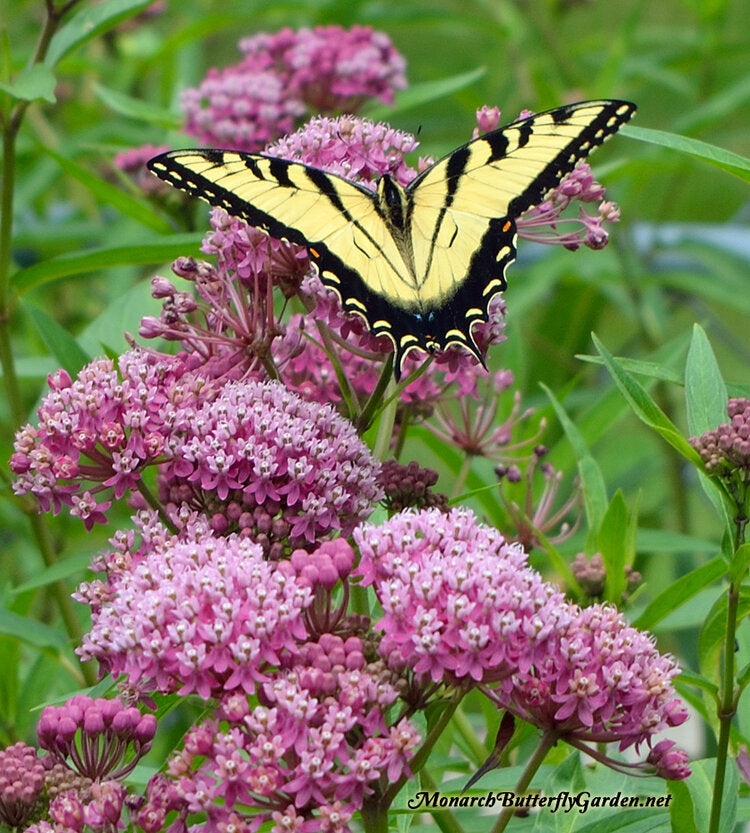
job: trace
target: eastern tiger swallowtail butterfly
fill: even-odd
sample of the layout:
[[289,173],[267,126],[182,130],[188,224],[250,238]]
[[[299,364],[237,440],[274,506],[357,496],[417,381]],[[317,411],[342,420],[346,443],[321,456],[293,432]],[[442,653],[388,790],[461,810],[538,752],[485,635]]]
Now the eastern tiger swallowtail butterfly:
[[377,191],[305,164],[262,155],[215,149],[176,150],[159,155],[147,163],[151,171],[170,184],[215,205],[276,237],[306,246],[324,284],[338,292],[345,310],[361,314],[374,336],[386,335],[394,344],[396,377],[400,375],[406,354],[415,346],[429,352],[455,344],[463,345],[484,363],[471,331],[473,323],[487,320],[490,300],[506,288],[505,269],[515,259],[516,218],[543,199],[575,166],[633,115],[636,106],[626,101],[596,100],[567,105],[524,118],[480,136],[444,156],[403,188],[387,174],[378,180]]

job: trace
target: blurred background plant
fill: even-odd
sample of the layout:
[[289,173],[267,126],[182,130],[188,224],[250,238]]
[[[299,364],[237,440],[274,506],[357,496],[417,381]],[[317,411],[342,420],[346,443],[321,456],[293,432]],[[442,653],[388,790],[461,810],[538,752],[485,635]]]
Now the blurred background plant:
[[[678,442],[664,442],[643,422],[659,421],[643,403],[651,402],[685,434],[699,435],[726,420],[725,395],[749,397],[750,215],[748,199],[750,6],[742,0],[601,3],[492,0],[393,2],[143,2],[61,3],[6,0],[1,11],[0,99],[4,140],[0,287],[0,349],[4,387],[0,461],[11,457],[13,432],[34,417],[47,375],[62,366],[73,376],[90,358],[123,353],[145,314],[160,315],[147,282],[174,258],[195,255],[209,226],[207,208],[160,189],[137,165],[160,148],[197,144],[182,131],[203,103],[219,107],[206,90],[180,104],[181,91],[200,88],[210,69],[234,66],[243,59],[237,41],[265,32],[323,24],[369,25],[387,34],[406,61],[407,88],[396,85],[395,102],[357,101],[361,114],[419,136],[421,155],[437,157],[469,139],[481,104],[500,106],[504,124],[525,108],[539,111],[573,100],[612,96],[638,102],[637,122],[593,158],[594,172],[623,212],[605,251],[577,251],[521,241],[518,262],[510,268],[503,343],[488,356],[494,374],[479,414],[466,412],[465,403],[441,403],[437,414],[421,412],[417,401],[404,404],[398,419],[410,425],[393,440],[403,464],[416,459],[439,476],[413,474],[420,496],[431,487],[472,507],[480,517],[529,548],[533,565],[584,603],[588,596],[621,603],[628,619],[656,634],[660,647],[716,685],[726,591],[720,543],[732,526],[727,501],[705,499],[704,479]],[[95,668],[80,664],[73,650],[89,626],[86,609],[67,601],[112,530],[101,525],[88,534],[75,517],[38,517],[33,501],[12,496],[9,469],[2,465],[6,499],[0,505],[0,575],[3,579],[0,619],[0,746],[32,741],[41,706],[95,682]],[[465,700],[429,779],[463,768],[462,779],[486,759],[499,719],[473,695]],[[144,780],[169,753],[201,707],[167,702],[151,752],[136,766],[132,778]],[[706,720],[693,722],[692,753],[711,756],[718,724],[709,686],[687,673],[679,691]],[[592,331],[650,393],[647,401],[601,355],[593,358]],[[448,425],[465,425],[492,448],[445,443]],[[735,720],[731,747],[750,738],[750,713],[745,705]],[[569,770],[545,770],[547,788],[569,784],[578,772],[568,759]],[[741,670],[750,657],[747,627],[737,629],[735,665]],[[312,95],[294,111],[277,116],[301,124],[321,103]],[[596,593],[577,553],[596,559]],[[515,784],[511,776],[488,774],[482,788]],[[750,819],[746,787],[742,787],[737,819]],[[529,738],[520,733],[504,754],[526,750]],[[128,509],[113,507],[112,524],[127,526]],[[600,792],[616,792],[623,783],[601,776]],[[707,799],[699,786],[688,787],[694,806]],[[737,773],[731,761],[727,784],[737,793]],[[452,741],[465,758],[460,765],[449,754]],[[645,127],[670,135],[638,134]]]

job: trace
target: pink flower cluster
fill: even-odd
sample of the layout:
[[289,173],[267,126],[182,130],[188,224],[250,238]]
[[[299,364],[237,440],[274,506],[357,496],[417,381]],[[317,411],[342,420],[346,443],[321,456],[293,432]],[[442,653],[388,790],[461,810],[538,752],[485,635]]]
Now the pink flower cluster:
[[195,692],[205,699],[233,689],[252,693],[259,681],[265,680],[264,667],[278,664],[282,652],[296,653],[297,642],[307,637],[301,614],[312,598],[308,580],[298,577],[290,561],[275,563],[265,560],[260,546],[239,535],[215,537],[203,520],[189,522],[181,536],[172,536],[149,513],[142,513],[138,520],[144,542],[136,549],[133,533],[112,539],[115,550],[102,559],[107,579],[83,584],[74,597],[92,607],[92,627],[78,651],[84,660],[95,659],[114,675],[124,674],[138,690],[187,693]]
[[529,663],[542,631],[552,627],[564,597],[526,564],[527,557],[520,545],[508,544],[498,530],[478,523],[470,511],[455,508],[446,514],[435,508],[417,512],[405,511],[381,525],[363,524],[353,533],[362,557],[357,570],[366,585],[373,585],[384,615],[376,627],[384,633],[379,650],[389,662],[436,682],[450,680],[453,685],[466,677],[475,682],[489,682],[508,677],[519,667]]
[[[380,468],[350,422],[340,417],[331,406],[307,402],[277,382],[230,382],[191,407],[181,410],[175,422],[176,430],[169,440],[169,460],[162,466],[160,493],[167,505],[171,501],[185,502],[210,517],[213,529],[221,534],[236,528],[254,536],[264,533],[270,546],[270,533],[279,542],[288,540],[290,546],[303,546],[318,541],[336,529],[347,533],[368,514],[382,493],[376,479]],[[258,529],[256,510],[260,510],[269,528]],[[211,497],[220,510],[213,513]]]
[[251,707],[244,696],[227,694],[222,699],[218,717],[194,727],[185,738],[184,749],[168,765],[168,777],[158,776],[149,784],[148,801],[138,814],[139,825],[148,833],[164,829],[168,812],[178,810],[187,821],[194,814],[205,814],[209,830],[254,830],[264,821],[273,822],[271,829],[277,833],[299,830],[345,833],[354,811],[360,809],[366,797],[408,773],[407,763],[420,737],[406,718],[389,727],[385,717],[399,694],[381,664],[365,665],[363,644],[357,637],[342,638],[326,633],[315,642],[302,646],[300,658],[259,688],[260,705]]
[[302,163],[356,182],[375,191],[378,178],[387,174],[404,187],[415,178],[417,172],[405,162],[405,154],[415,150],[419,143],[413,135],[393,128],[385,123],[376,123],[366,119],[348,115],[337,117],[315,116],[295,132],[284,136],[265,148],[264,154]]
[[[119,498],[137,487],[144,467],[159,460],[165,452],[171,412],[185,400],[197,394],[201,379],[187,375],[185,361],[134,350],[120,357],[117,368],[109,359],[96,360],[85,366],[74,381],[63,369],[48,378],[51,391],[44,398],[38,412],[39,427],[28,425],[18,431],[10,466],[17,476],[14,487],[16,494],[34,494],[44,512],[54,508],[55,515],[63,504],[70,506],[72,515],[82,518],[87,528],[106,519],[104,514],[111,504],[110,495]],[[107,499],[97,502],[96,495],[103,492]]]
[[560,606],[556,622],[544,635],[541,653],[531,667],[520,666],[512,676],[501,683],[496,695],[499,702],[518,716],[540,727],[558,732],[569,743],[588,741],[598,743],[618,742],[620,749],[650,741],[651,736],[669,727],[680,725],[689,716],[676,696],[671,680],[680,672],[673,658],[659,653],[654,638],[628,625],[615,607],[595,605],[582,609],[567,601]]
[[[626,624],[615,608],[598,605],[583,609],[571,603],[527,565],[522,547],[507,543],[498,531],[478,523],[470,511],[456,509],[447,514],[432,509],[401,513],[378,527],[366,523],[353,532],[362,556],[357,569],[366,585],[372,584],[385,614],[376,627],[384,633],[379,649],[391,668],[411,669],[416,676],[454,684],[475,682],[501,707],[573,744],[617,742],[621,748],[648,743],[657,731],[683,723],[688,715],[675,695],[672,680],[680,671],[672,657],[659,654],[652,637]],[[670,777],[685,777],[686,756],[672,753]]]
[[125,707],[119,699],[93,699],[85,695],[76,695],[60,707],[46,706],[37,725],[39,745],[50,753],[52,759],[67,766],[86,778],[95,780],[123,778],[131,772],[139,760],[149,750],[156,731],[156,718],[150,714],[142,715],[136,707]]
[[212,69],[198,88],[183,91],[182,107],[186,117],[186,130],[204,144],[240,150],[256,151],[280,136],[292,131],[302,115],[323,112],[355,112],[369,97],[391,102],[394,91],[405,87],[405,62],[386,35],[359,25],[346,30],[338,25],[293,31],[288,28],[274,34],[259,34],[241,41],[240,48],[245,55],[238,64],[221,70]]
[[44,510],[65,504],[90,527],[96,521],[103,521],[111,500],[95,501],[97,492],[118,498],[139,488],[144,467],[161,463],[160,492],[175,522],[184,504],[207,515],[218,532],[241,531],[248,535],[262,535],[266,550],[275,541],[282,547],[305,545],[336,529],[348,530],[368,515],[381,493],[376,481],[378,466],[352,426],[330,407],[306,402],[276,382],[242,382],[212,383],[201,375],[210,369],[185,355],[175,358],[133,350],[120,357],[119,372],[109,360],[92,361],[73,382],[64,370],[49,379],[52,389],[39,408],[40,427],[27,426],[18,432],[11,467],[17,476],[16,494],[34,493]]

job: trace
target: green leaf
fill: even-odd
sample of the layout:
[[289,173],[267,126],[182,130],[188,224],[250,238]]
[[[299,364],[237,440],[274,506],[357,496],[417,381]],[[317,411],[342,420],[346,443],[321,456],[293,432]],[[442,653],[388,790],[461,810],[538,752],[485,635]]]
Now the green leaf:
[[429,103],[469,87],[486,74],[486,67],[479,67],[473,70],[450,77],[420,83],[412,85],[407,89],[396,94],[393,106],[380,104],[364,110],[363,114],[375,121],[390,117],[396,112],[400,113],[413,107]]
[[669,782],[674,799],[670,807],[672,822],[672,829],[681,833],[704,833],[708,830],[712,803],[715,799],[721,803],[721,817],[717,833],[732,833],[736,822],[737,804],[737,794],[739,786],[739,778],[736,765],[732,759],[727,760],[726,773],[722,797],[712,795],[716,762],[714,758],[691,761],[691,774],[686,780]]
[[715,699],[718,692],[718,686],[698,673],[684,670],[679,675],[677,682],[684,685],[690,685],[701,689],[709,693]]
[[44,60],[44,65],[50,68],[54,67],[64,57],[81,44],[110,30],[152,4],[154,0],[108,0],[108,2],[85,8],[74,15],[54,36]]
[[[698,324],[694,324],[692,337],[685,368],[685,384],[688,430],[691,436],[697,436],[727,420],[726,406],[728,398],[727,390],[710,344],[704,330]],[[732,531],[732,510],[727,504],[725,496],[714,481],[702,469],[698,475],[701,487],[718,514],[723,520],[726,530]]]
[[178,113],[167,111],[163,108],[108,88],[98,83],[94,85],[94,91],[99,99],[112,110],[131,119],[142,121],[171,130],[179,130],[184,121],[183,117]]
[[693,335],[687,357],[685,369],[685,383],[688,429],[692,437],[713,429],[722,422],[726,422],[727,391],[712,349],[705,332],[698,324],[694,324]]
[[629,525],[627,508],[622,492],[619,488],[610,502],[599,528],[597,540],[599,552],[601,553],[606,572],[605,598],[616,604],[620,602],[625,586],[626,543]]
[[713,680],[718,680],[726,636],[727,594],[723,593],[718,596],[705,617],[699,633],[697,649],[699,669],[703,676]]
[[96,249],[91,251],[66,253],[21,270],[14,275],[13,282],[19,294],[23,294],[34,288],[71,275],[82,275],[114,266],[129,265],[158,264],[171,261],[182,255],[200,255],[200,235],[193,233],[164,236],[153,242],[132,246],[108,247]]
[[676,427],[668,418],[639,382],[632,377],[614,358],[601,343],[594,333],[592,336],[593,340],[617,386],[639,419],[654,430],[684,457],[702,470],[703,466],[699,455],[687,442]]
[[680,828],[672,828],[666,810],[649,808],[647,809],[629,809],[625,811],[612,810],[610,815],[574,828],[575,833],[669,833],[673,830],[679,830],[679,833],[684,833]]
[[633,624],[640,629],[648,630],[699,592],[724,576],[727,571],[727,564],[723,557],[718,556],[687,574],[674,581],[651,602],[643,613],[637,618]]
[[565,410],[548,387],[540,383],[551,403],[558,419],[575,453],[578,471],[580,479],[588,526],[590,530],[598,530],[605,513],[607,505],[607,499],[606,488],[601,470],[588,449],[582,435]]
[[52,566],[36,574],[29,580],[12,588],[9,595],[16,596],[25,592],[49,585],[72,576],[79,576],[88,569],[96,550],[92,550],[74,555],[59,561]]
[[65,370],[74,378],[83,365],[89,362],[91,358],[80,346],[74,337],[58,324],[53,318],[36,306],[23,299],[21,304],[47,348]]
[[[683,376],[679,371],[668,368],[661,363],[638,360],[624,357],[615,357],[622,368],[633,374],[671,383],[682,386],[684,381]],[[604,365],[602,357],[585,354],[577,354],[576,358],[585,362],[598,365]]]
[[50,650],[56,653],[62,653],[67,651],[67,646],[65,638],[59,630],[4,609],[0,609],[0,633],[14,638],[21,642],[42,650]]
[[163,218],[154,212],[150,204],[144,199],[138,199],[112,184],[96,176],[73,160],[44,147],[44,152],[56,161],[64,172],[79,182],[92,193],[100,204],[110,204],[124,215],[137,221],[160,234],[169,234],[171,230],[170,224]]
[[729,570],[729,574],[732,580],[736,582],[742,581],[750,565],[750,543],[745,543],[740,546],[733,555]]
[[17,100],[32,101],[43,100],[54,104],[56,100],[54,93],[56,85],[56,79],[52,71],[46,66],[39,64],[35,64],[21,72],[13,82],[9,83],[0,82],[0,88]]
[[746,181],[750,181],[750,159],[708,143],[669,132],[630,125],[626,125],[620,130],[621,134],[647,143],[659,145],[666,148],[695,156],[716,166],[729,173]]

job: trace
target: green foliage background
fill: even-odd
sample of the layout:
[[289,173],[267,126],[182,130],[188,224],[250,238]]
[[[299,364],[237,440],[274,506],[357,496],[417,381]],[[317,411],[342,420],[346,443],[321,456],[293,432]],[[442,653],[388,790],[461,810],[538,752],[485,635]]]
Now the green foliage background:
[[[196,208],[194,234],[181,234],[111,165],[114,152],[149,142],[177,146],[193,143],[179,134],[178,91],[199,84],[209,67],[236,63],[238,38],[255,32],[330,23],[367,24],[386,32],[407,59],[410,88],[398,96],[395,108],[372,107],[368,114],[420,135],[423,154],[440,155],[470,137],[477,106],[500,105],[508,122],[523,108],[543,110],[574,99],[624,97],[640,105],[636,121],[594,156],[593,167],[623,211],[606,251],[570,253],[523,244],[509,275],[507,342],[492,353],[493,366],[512,368],[525,405],[548,419],[549,460],[571,479],[590,456],[603,477],[608,501],[622,489],[621,517],[637,517],[634,560],[647,582],[626,614],[638,624],[639,616],[689,668],[707,670],[713,644],[703,628],[722,589],[705,565],[720,552],[723,529],[689,462],[636,417],[602,365],[590,335],[594,331],[610,353],[642,363],[628,366],[667,416],[688,435],[683,372],[690,340],[702,350],[709,343],[692,333],[695,322],[705,331],[731,395],[750,395],[750,242],[748,190],[750,146],[750,5],[744,0],[686,0],[591,2],[484,0],[289,2],[167,1],[158,15],[136,18],[134,11],[149,4],[123,0],[80,5],[54,43],[46,67],[13,84],[34,50],[44,6],[35,0],[6,0],[0,9],[2,95],[7,113],[13,96],[33,98],[19,136],[15,195],[13,345],[28,420],[32,418],[48,372],[63,364],[73,373],[89,357],[125,350],[124,331],[137,332],[140,316],[154,312],[147,281],[177,255],[195,253],[207,221],[204,207]],[[6,483],[0,509],[0,744],[31,738],[39,705],[79,688],[84,683],[55,611],[55,587],[71,592],[109,533],[101,528],[88,535],[63,514],[48,524],[57,563],[44,563],[30,535],[24,503],[12,497],[5,462],[1,464]],[[445,492],[461,466],[461,458],[418,431],[403,455],[439,469]],[[505,519],[494,489],[484,489],[468,501],[501,530]],[[694,593],[648,607],[675,580],[701,568]],[[17,423],[3,400],[0,460],[7,461]],[[474,491],[493,483],[492,463],[475,460],[467,484]],[[681,150],[679,139],[639,133],[642,127],[679,135],[738,154],[737,159],[694,143]],[[560,551],[564,563],[587,545],[585,528]],[[750,658],[750,639],[745,622],[738,632],[739,667]],[[738,714],[736,742],[750,736],[750,708]],[[182,725],[177,719],[153,758],[163,757]],[[550,552],[533,554],[536,566],[550,574]],[[458,741],[470,760],[482,752]],[[83,610],[75,610],[81,629],[87,628]],[[738,818],[750,818],[746,797]],[[575,433],[563,430],[566,413]]]

